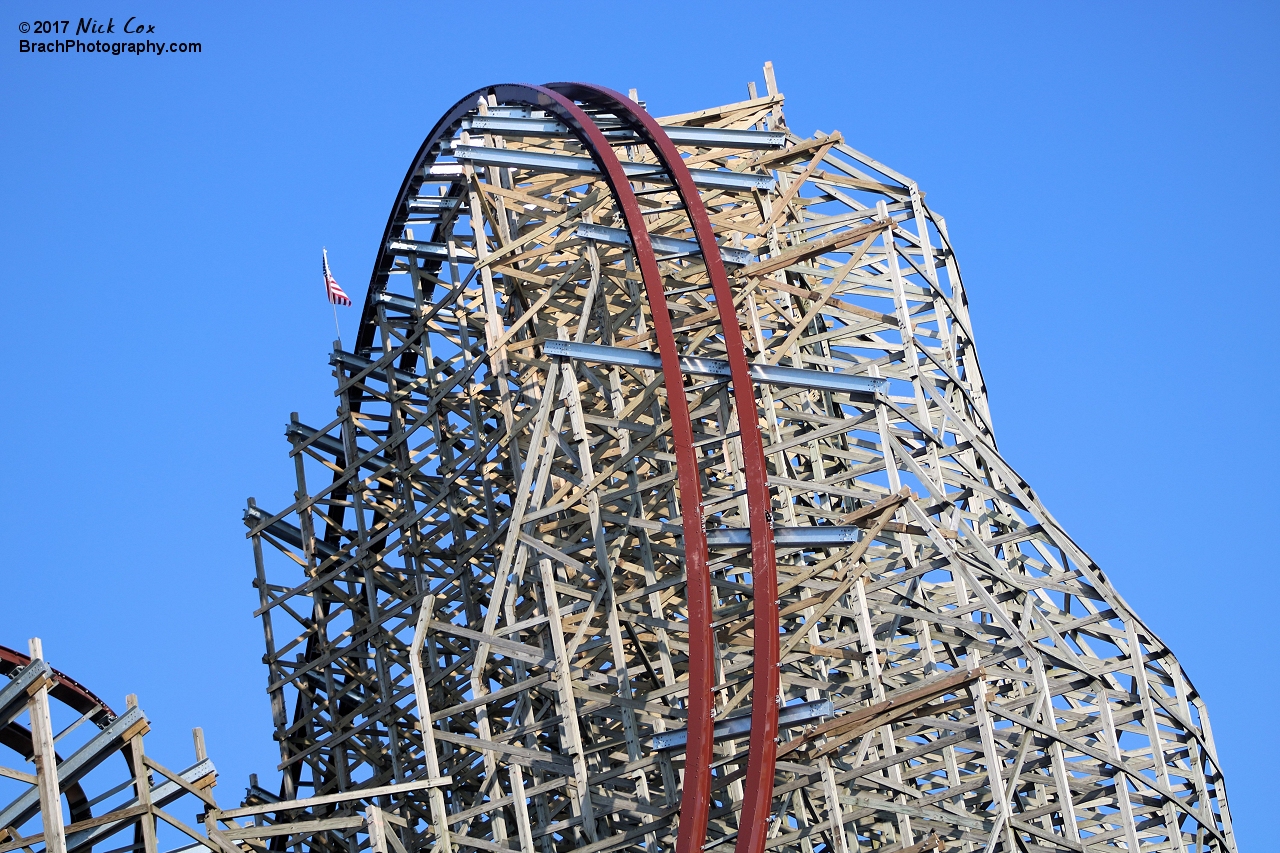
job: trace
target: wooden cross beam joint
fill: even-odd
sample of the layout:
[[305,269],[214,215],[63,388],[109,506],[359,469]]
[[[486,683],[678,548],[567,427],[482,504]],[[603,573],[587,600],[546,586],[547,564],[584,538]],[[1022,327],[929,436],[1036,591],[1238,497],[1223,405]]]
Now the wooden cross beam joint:
[[[778,757],[798,752],[811,760],[833,751],[839,746],[881,726],[929,712],[928,702],[985,677],[985,668],[980,667],[966,671],[958,671],[944,677],[898,693],[888,699],[840,716],[812,728],[779,746]],[[820,737],[827,739],[821,744],[814,743]]]

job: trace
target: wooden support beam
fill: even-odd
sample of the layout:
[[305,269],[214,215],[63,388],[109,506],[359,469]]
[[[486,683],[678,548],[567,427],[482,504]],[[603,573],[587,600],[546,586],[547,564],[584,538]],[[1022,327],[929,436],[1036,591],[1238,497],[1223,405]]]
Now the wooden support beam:
[[[28,707],[31,723],[33,754],[36,767],[36,785],[38,789],[45,847],[47,853],[67,853],[63,821],[62,800],[49,706],[49,680],[45,679],[28,688],[30,697]],[[41,662],[44,658],[40,638],[32,638],[29,642],[30,659]]]

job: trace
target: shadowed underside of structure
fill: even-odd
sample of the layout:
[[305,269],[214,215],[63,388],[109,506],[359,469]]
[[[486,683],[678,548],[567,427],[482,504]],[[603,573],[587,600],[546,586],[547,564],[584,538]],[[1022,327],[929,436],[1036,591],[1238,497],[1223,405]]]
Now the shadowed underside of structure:
[[[1170,650],[1142,623],[997,450],[965,295],[946,225],[912,181],[850,146],[838,132],[803,138],[789,131],[769,66],[765,92],[741,102],[654,120],[633,97],[582,84],[498,85],[467,95],[437,123],[411,165],[380,246],[355,346],[333,351],[338,416],[326,424],[289,423],[297,502],[249,510],[283,783],[279,793],[250,789],[258,821],[279,824],[273,848],[553,852],[562,851],[971,851],[1236,850],[1206,709]],[[359,826],[342,810],[361,796],[375,806]],[[306,801],[271,813],[276,797]]]

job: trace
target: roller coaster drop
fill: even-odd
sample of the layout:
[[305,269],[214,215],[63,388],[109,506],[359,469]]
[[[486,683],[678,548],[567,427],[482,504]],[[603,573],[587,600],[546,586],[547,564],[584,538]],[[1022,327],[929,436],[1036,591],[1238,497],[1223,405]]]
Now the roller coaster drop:
[[[1167,647],[1142,623],[997,451],[961,279],[945,225],[912,181],[848,146],[838,132],[803,139],[788,131],[769,65],[764,96],[657,121],[634,99],[587,84],[499,85],[467,95],[436,124],[411,165],[383,235],[354,350],[334,349],[338,417],[316,428],[293,418],[287,430],[297,480],[296,503],[277,512],[248,504],[282,783],[278,792],[252,785],[244,806],[221,811],[202,787],[206,834],[187,833],[219,853],[267,849],[458,853],[866,851],[1236,851],[1205,706]],[[155,813],[134,805],[135,847],[146,848]]]

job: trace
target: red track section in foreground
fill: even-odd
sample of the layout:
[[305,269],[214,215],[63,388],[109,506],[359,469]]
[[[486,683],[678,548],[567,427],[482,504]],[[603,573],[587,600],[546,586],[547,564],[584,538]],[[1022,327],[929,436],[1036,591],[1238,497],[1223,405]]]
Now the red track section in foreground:
[[[91,713],[96,707],[110,717],[116,716],[108,705],[86,688],[60,671],[53,669],[57,682],[50,690],[50,694],[82,714]],[[7,675],[15,669],[29,665],[32,659],[27,655],[4,646],[0,646],[0,674]]]
[[547,111],[571,129],[602,173],[622,212],[651,309],[651,318],[661,360],[675,452],[684,545],[690,627],[688,737],[682,807],[679,838],[691,837],[693,846],[679,846],[679,853],[697,853],[705,837],[711,777],[712,745],[711,690],[714,682],[711,589],[706,535],[702,520],[702,497],[689,409],[672,325],[661,276],[641,209],[621,164],[607,139],[586,113],[564,95],[545,87],[520,84],[505,84],[479,89],[461,100],[439,120],[419,150],[403,184],[386,228],[366,299],[356,350],[371,347],[374,330],[374,297],[379,291],[393,260],[386,248],[411,196],[417,195],[422,167],[443,139],[452,134],[462,118],[474,109],[478,99],[493,94],[502,102],[524,104]]
[[[73,679],[56,669],[51,668],[56,681],[49,691],[51,696],[81,714],[88,714],[97,722],[116,716],[109,706],[93,693]],[[27,760],[33,759],[34,751],[30,731],[14,721],[0,729],[0,745],[12,749]],[[91,806],[79,781],[63,784],[62,790],[68,805],[68,816],[72,822],[84,821],[93,817]],[[4,646],[0,646],[0,675],[12,677],[14,671],[31,663],[31,658],[27,655]],[[60,763],[63,759],[59,756],[55,759]],[[129,761],[127,754],[124,760]]]
[[[673,180],[691,222],[709,275],[723,331],[741,437],[752,555],[754,651],[753,705],[745,793],[735,853],[760,853],[764,852],[771,807],[777,750],[779,677],[779,613],[777,603],[777,576],[765,458],[760,430],[754,428],[758,420],[756,400],[732,293],[711,222],[692,177],[679,152],[657,121],[636,103],[611,90],[587,84],[551,83],[548,87],[587,103],[606,106],[646,139]],[[696,853],[704,843],[708,800],[690,803],[688,768],[683,803],[697,809],[692,815],[683,809],[676,853]]]

